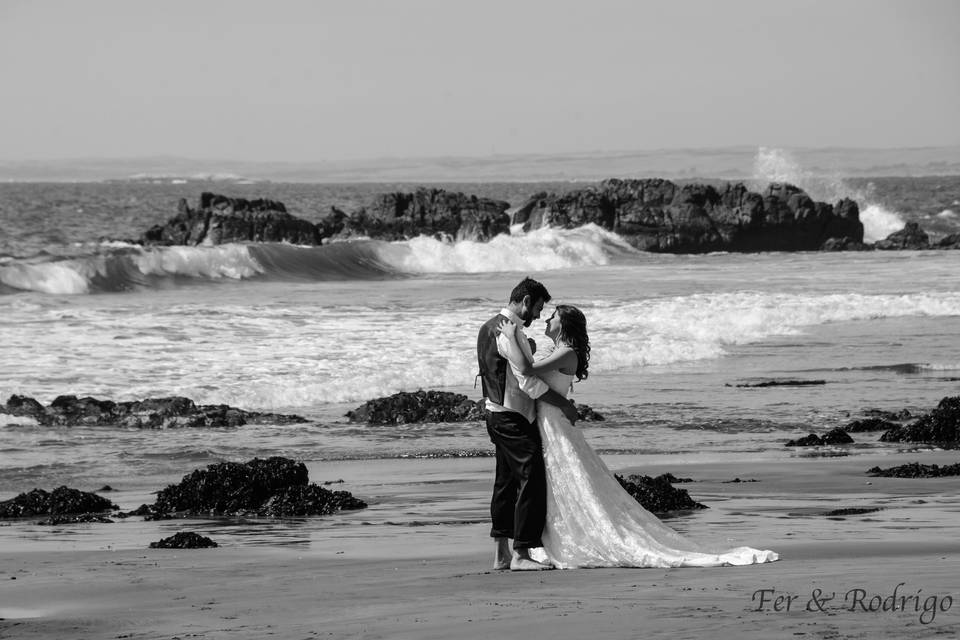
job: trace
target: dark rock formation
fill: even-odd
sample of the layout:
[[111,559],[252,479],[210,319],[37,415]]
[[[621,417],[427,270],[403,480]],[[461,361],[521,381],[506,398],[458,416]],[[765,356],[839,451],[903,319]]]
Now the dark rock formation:
[[654,478],[649,476],[633,474],[625,478],[619,475],[614,475],[626,491],[646,509],[654,513],[662,513],[671,511],[701,509],[707,508],[706,506],[694,501],[686,490],[673,487],[664,475]]
[[312,223],[289,214],[282,203],[265,199],[249,200],[205,192],[201,194],[198,209],[191,209],[185,199],[180,199],[177,215],[161,225],[156,225],[142,235],[139,242],[145,245],[188,245],[254,242],[287,242],[300,245],[320,245],[322,238],[322,230]]
[[825,516],[832,517],[841,517],[853,515],[859,515],[876,512],[882,509],[881,507],[862,508],[858,507],[850,507],[846,508],[842,508],[829,511],[824,514]]
[[849,243],[862,243],[863,229],[856,203],[845,199],[833,206],[812,200],[801,190],[791,185],[775,183],[770,185],[763,194],[752,192],[742,183],[728,184],[718,188],[711,185],[695,184],[680,186],[662,179],[627,180],[611,179],[590,187],[558,196],[544,193],[535,194],[515,211],[511,222],[532,229],[547,225],[571,229],[590,222],[622,235],[638,249],[655,252],[692,253],[715,251],[772,251],[819,250],[829,238],[845,239]]
[[876,248],[871,244],[867,244],[850,237],[842,237],[840,238],[828,238],[819,249],[823,251],[829,252],[833,251],[871,251]]
[[953,250],[960,249],[960,233],[955,233],[944,237],[935,243],[934,247],[938,249],[948,249]]
[[484,419],[484,404],[482,400],[476,402],[461,394],[433,390],[427,391],[421,390],[414,392],[400,392],[387,397],[371,400],[346,414],[350,422],[362,422],[374,425],[428,422],[459,422]]
[[413,193],[399,192],[382,194],[368,207],[349,215],[335,209],[319,224],[328,235],[338,238],[362,236],[385,240],[399,240],[424,235],[440,237],[463,238],[484,241],[509,230],[509,217],[506,213],[510,203],[434,188],[419,188]]
[[843,429],[838,427],[826,433],[821,437],[812,433],[805,437],[795,440],[788,441],[785,446],[821,446],[826,445],[849,444],[855,442]]
[[46,426],[67,426],[86,425],[157,429],[185,427],[234,427],[250,423],[263,424],[286,424],[307,422],[303,417],[292,415],[250,412],[224,405],[195,405],[193,401],[184,397],[150,398],[140,401],[116,402],[88,397],[78,398],[72,395],[59,396],[46,408],[32,398],[16,395],[12,395],[0,412],[18,416],[29,416]]
[[325,515],[341,510],[366,508],[367,504],[345,491],[332,491],[308,482],[307,470],[303,463],[280,457],[273,457],[266,459],[256,458],[245,463],[226,462],[210,465],[205,469],[199,469],[185,476],[179,484],[169,486],[158,492],[154,505],[144,505],[129,515],[144,515],[154,519],[175,513],[197,515],[251,515],[273,517]]
[[600,422],[605,421],[605,417],[601,414],[597,412],[588,405],[584,404],[574,403],[578,414],[578,421],[583,422]]
[[886,442],[912,442],[936,444],[940,446],[953,447],[960,447],[960,396],[943,397],[936,409],[924,415],[909,425],[896,427],[886,432],[881,436],[880,440]]
[[[372,425],[479,421],[484,420],[485,400],[472,400],[465,395],[448,392],[421,389],[415,392],[399,392],[390,396],[371,400],[345,415],[350,422],[365,423]],[[579,421],[596,422],[605,420],[603,416],[585,404],[575,404]]]
[[929,465],[925,465],[918,463],[911,463],[881,470],[879,466],[868,469],[867,473],[874,476],[904,478],[930,478],[952,476],[956,476],[960,475],[960,463],[949,465],[939,466],[935,464]]
[[[748,383],[736,384],[735,387],[754,388],[759,388],[779,386],[817,386],[826,384],[826,380],[798,380],[790,379],[788,380],[772,380],[755,383]],[[729,384],[725,386],[730,386]]]
[[60,516],[70,514],[76,514],[97,513],[117,509],[116,505],[96,494],[61,486],[50,492],[38,488],[0,503],[0,518],[15,518],[42,515]]
[[148,544],[151,549],[160,548],[190,549],[201,548],[215,548],[219,545],[211,539],[194,532],[184,531],[171,536]]
[[918,250],[931,248],[930,247],[928,234],[922,230],[916,222],[908,222],[902,230],[892,233],[883,240],[878,241],[874,245],[876,249],[883,250]]
[[819,446],[823,445],[823,440],[816,433],[811,433],[804,437],[788,441],[784,446],[799,446],[803,447],[810,446]]
[[867,418],[856,420],[849,423],[843,428],[847,433],[863,432],[884,431],[901,426],[894,422],[880,418]]

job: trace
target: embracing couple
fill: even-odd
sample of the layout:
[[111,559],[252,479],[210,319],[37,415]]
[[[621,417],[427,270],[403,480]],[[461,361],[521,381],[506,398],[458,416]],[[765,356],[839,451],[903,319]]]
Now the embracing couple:
[[586,379],[591,352],[585,316],[574,306],[558,305],[546,321],[545,335],[553,341],[553,348],[534,359],[534,345],[517,326],[529,327],[552,298],[543,284],[527,277],[512,290],[508,305],[481,327],[478,337],[477,354],[486,407],[487,429],[496,451],[496,476],[491,504],[492,534],[496,544],[494,569],[522,571],[584,567],[659,567],[740,565],[775,561],[776,552],[743,547],[713,552],[691,542],[662,523],[628,494],[574,425],[578,412],[566,396],[573,380]]

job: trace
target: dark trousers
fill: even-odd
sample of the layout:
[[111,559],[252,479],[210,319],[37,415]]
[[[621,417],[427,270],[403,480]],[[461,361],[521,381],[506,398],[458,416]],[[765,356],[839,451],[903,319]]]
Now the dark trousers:
[[546,483],[541,439],[536,424],[528,421],[520,414],[512,412],[488,412],[486,416],[488,434],[496,450],[496,476],[491,503],[492,537],[512,538],[514,549],[542,547],[541,539],[546,515]]

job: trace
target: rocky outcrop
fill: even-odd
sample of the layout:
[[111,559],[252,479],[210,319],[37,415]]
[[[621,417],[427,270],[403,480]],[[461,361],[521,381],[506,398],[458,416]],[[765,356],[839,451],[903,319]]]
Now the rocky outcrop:
[[935,409],[919,418],[915,421],[905,426],[899,426],[885,432],[880,439],[885,442],[906,442],[925,443],[948,447],[960,447],[960,396],[943,398]]
[[387,397],[371,400],[345,415],[350,421],[375,425],[432,422],[461,422],[474,420],[478,421],[484,418],[484,405],[482,400],[478,401],[472,400],[465,395],[448,392],[421,389],[415,392],[400,392]]
[[177,215],[161,225],[156,225],[144,233],[138,241],[144,245],[190,245],[256,242],[284,242],[301,245],[319,245],[323,239],[321,229],[315,224],[287,213],[283,203],[265,199],[249,200],[205,192],[201,194],[198,208],[192,210],[185,199],[180,199]]
[[[825,380],[784,379],[782,380],[770,380],[753,383],[741,383],[734,385],[739,388],[761,388],[783,386],[789,387],[802,386],[818,386],[827,384]],[[728,383],[726,386],[730,386]]]
[[706,506],[693,500],[686,490],[673,487],[668,479],[668,474],[656,478],[644,475],[633,474],[625,478],[619,475],[615,475],[616,479],[629,494],[646,509],[656,514],[672,511],[702,509],[707,508]]
[[16,518],[40,515],[63,516],[70,514],[94,514],[117,509],[116,505],[96,494],[61,486],[50,492],[37,488],[0,503],[0,518]]
[[189,531],[183,531],[171,536],[149,544],[149,548],[153,549],[162,548],[184,549],[207,548],[215,548],[219,545],[208,537]]
[[263,424],[289,424],[307,422],[303,417],[293,415],[251,412],[224,405],[196,405],[190,398],[180,397],[150,398],[139,401],[116,402],[88,397],[78,398],[72,395],[58,396],[47,408],[30,396],[12,395],[4,406],[0,407],[0,414],[31,417],[44,426],[73,426],[86,425],[157,429],[191,427],[235,427],[250,423]]
[[[483,399],[473,401],[465,395],[449,392],[431,390],[427,391],[421,389],[415,392],[399,392],[390,396],[371,400],[346,414],[350,422],[374,425],[479,421],[484,420],[485,403]],[[580,421],[593,422],[604,421],[604,416],[584,404],[575,404]]]
[[844,428],[847,433],[884,431],[901,426],[894,422],[881,418],[864,418],[866,419],[855,420],[847,424]]
[[591,223],[620,234],[637,249],[654,252],[679,253],[781,251],[863,251],[877,249],[960,249],[960,233],[948,236],[931,245],[927,234],[914,223],[874,244],[864,244],[857,202],[844,198],[833,204],[815,201],[799,187],[784,183],[772,183],[760,192],[753,192],[744,183],[678,184],[662,179],[608,179],[594,185],[558,195],[545,192],[535,193],[509,214],[509,202],[422,186],[414,191],[378,194],[369,204],[351,213],[334,206],[317,224],[289,214],[283,203],[267,199],[250,200],[203,192],[196,210],[181,198],[176,216],[146,231],[137,242],[146,245],[213,245],[225,243],[286,242],[301,245],[318,245],[325,241],[364,238],[394,241],[425,235],[437,238],[486,241],[520,223],[526,231],[546,226],[572,228]]
[[498,234],[508,232],[510,219],[506,212],[510,205],[506,202],[434,188],[419,188],[413,193],[394,192],[380,195],[371,205],[349,215],[335,209],[320,223],[326,234],[338,239],[361,236],[391,241],[411,238],[421,235],[485,241]]
[[956,233],[945,236],[935,243],[934,247],[938,249],[944,249],[955,250],[960,249],[960,233]]
[[531,229],[547,226],[570,228],[592,223],[620,234],[638,249],[655,252],[692,253],[715,251],[777,251],[818,250],[830,238],[847,239],[851,242],[862,243],[863,229],[856,203],[845,198],[835,205],[814,201],[798,187],[774,182],[762,194],[750,191],[743,183],[728,184],[718,187],[702,184],[678,185],[663,179],[624,180],[610,179],[593,186],[558,196],[544,193],[533,196],[516,210],[511,222]]
[[956,476],[960,475],[960,463],[949,465],[940,466],[935,464],[929,465],[925,465],[918,463],[911,463],[881,470],[879,466],[868,469],[867,473],[874,476],[904,478],[932,478],[939,477]]
[[843,429],[838,427],[826,433],[822,437],[812,433],[802,438],[788,441],[784,446],[818,446],[848,444],[855,442]]
[[884,239],[874,243],[875,248],[881,250],[922,250],[930,248],[929,237],[919,226],[917,222],[908,222],[902,230],[893,233],[889,235]]
[[205,469],[198,469],[187,475],[177,485],[170,485],[157,493],[156,501],[151,505],[144,505],[127,515],[143,515],[150,519],[160,519],[175,514],[181,515],[290,517],[295,516],[328,515],[341,510],[363,509],[368,505],[345,491],[332,491],[315,484],[308,484],[308,474],[305,464],[281,457],[272,457],[267,459],[254,459],[244,463],[227,462],[210,465]]
[[841,508],[827,511],[822,515],[829,517],[836,517],[840,518],[855,515],[862,515],[877,512],[883,509],[881,507],[849,507],[845,508]]

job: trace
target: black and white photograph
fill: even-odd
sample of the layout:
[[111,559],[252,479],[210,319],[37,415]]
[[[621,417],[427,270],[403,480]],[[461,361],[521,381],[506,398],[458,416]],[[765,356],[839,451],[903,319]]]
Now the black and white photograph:
[[241,638],[487,639],[883,639],[960,637],[960,4],[955,0],[489,0],[167,0],[3,0],[0,17],[0,638],[162,640]]

